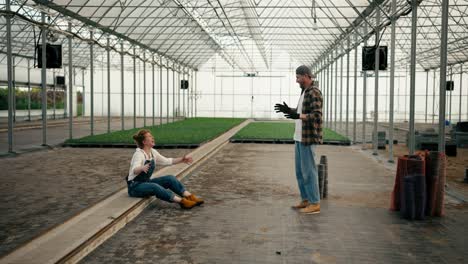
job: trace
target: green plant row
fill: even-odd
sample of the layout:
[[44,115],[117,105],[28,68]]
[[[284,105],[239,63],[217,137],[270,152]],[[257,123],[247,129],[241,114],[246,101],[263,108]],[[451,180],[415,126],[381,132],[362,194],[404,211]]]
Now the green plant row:
[[[246,119],[234,118],[191,118],[172,123],[155,126],[145,127],[146,129],[150,130],[154,137],[155,137],[156,145],[175,144],[199,144],[214,138],[225,132],[244,121]],[[67,140],[65,143],[85,143],[134,144],[132,137],[140,128],[121,131],[119,131],[103,134],[93,136],[89,136],[78,139]]]
[[[245,127],[234,136],[233,139],[263,139],[261,140],[270,139],[280,139],[278,140],[292,139],[294,134],[295,124],[288,122],[256,122],[252,123]],[[323,137],[324,141],[349,141],[349,139],[339,134],[334,131],[324,127],[323,132]]]

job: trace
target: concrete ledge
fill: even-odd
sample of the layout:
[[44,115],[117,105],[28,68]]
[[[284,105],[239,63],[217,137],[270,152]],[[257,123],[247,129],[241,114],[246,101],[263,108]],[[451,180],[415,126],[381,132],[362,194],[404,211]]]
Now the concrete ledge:
[[[117,232],[140,213],[155,198],[148,198],[144,199],[136,198],[132,198],[127,195],[127,189],[124,188],[119,191],[58,226],[46,233],[30,241],[4,257],[0,259],[0,263],[76,263]],[[193,165],[179,164],[164,168],[156,173],[155,177],[171,174],[177,176],[179,179],[184,177],[199,166],[212,155],[229,142],[229,139],[253,120],[247,120],[218,137],[208,142],[199,148],[190,153],[194,161]]]

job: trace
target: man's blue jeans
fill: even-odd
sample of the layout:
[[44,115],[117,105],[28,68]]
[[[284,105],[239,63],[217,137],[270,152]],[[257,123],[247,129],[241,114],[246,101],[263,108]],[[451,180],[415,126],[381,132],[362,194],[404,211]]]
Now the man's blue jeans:
[[[174,175],[165,176],[153,178],[146,182],[136,182],[134,181],[128,182],[128,194],[132,197],[146,197],[154,195],[158,198],[165,201],[169,202],[173,202],[174,194],[175,193],[182,197],[184,192],[185,192],[185,188],[182,184]],[[172,192],[166,189],[172,190]]]
[[315,151],[316,145],[305,146],[301,142],[295,141],[295,165],[296,175],[301,196],[302,200],[307,200],[312,203],[319,203],[320,201],[319,189],[318,180],[318,175],[317,168],[315,160]]

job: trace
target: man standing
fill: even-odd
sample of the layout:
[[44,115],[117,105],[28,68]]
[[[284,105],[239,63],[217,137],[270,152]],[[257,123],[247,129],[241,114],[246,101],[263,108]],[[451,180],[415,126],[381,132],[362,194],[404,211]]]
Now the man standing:
[[299,85],[301,89],[301,95],[296,109],[289,107],[286,103],[274,105],[276,112],[283,112],[287,118],[295,120],[295,132],[294,136],[295,146],[295,170],[302,201],[298,204],[293,206],[294,209],[299,209],[300,213],[311,214],[315,214],[320,213],[320,199],[318,181],[318,174],[315,159],[315,149],[317,144],[323,143],[322,136],[322,103],[323,101],[321,92],[314,83],[314,77],[307,66],[301,65],[296,70],[296,81]]

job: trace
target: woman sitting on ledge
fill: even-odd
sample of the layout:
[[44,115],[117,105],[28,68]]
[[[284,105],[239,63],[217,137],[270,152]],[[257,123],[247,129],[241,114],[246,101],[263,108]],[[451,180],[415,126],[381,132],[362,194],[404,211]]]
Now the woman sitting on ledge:
[[[128,177],[127,175],[128,194],[132,197],[147,197],[153,195],[162,200],[169,202],[174,202],[179,203],[182,208],[186,209],[190,209],[195,206],[203,204],[203,200],[188,192],[179,180],[175,176],[171,175],[153,178],[151,176],[155,168],[156,164],[167,165],[177,164],[183,162],[188,164],[192,163],[193,159],[186,155],[179,158],[166,158],[153,148],[155,144],[154,138],[149,130],[141,129],[133,137],[138,147],[135,152],[132,158]],[[172,192],[166,189],[172,190]]]

